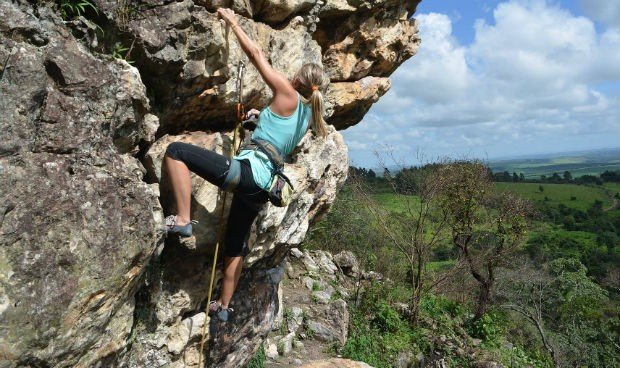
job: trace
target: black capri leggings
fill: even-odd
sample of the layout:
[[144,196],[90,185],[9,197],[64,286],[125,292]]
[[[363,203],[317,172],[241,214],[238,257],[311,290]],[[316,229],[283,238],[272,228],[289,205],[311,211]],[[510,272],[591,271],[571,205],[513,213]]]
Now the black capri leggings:
[[[239,183],[235,189],[228,219],[225,240],[226,248],[225,255],[230,257],[243,256],[243,245],[252,224],[262,206],[268,199],[267,193],[255,184],[249,162],[243,159],[240,163],[241,173]],[[230,166],[230,161],[224,156],[206,149],[181,142],[174,142],[167,147],[166,156],[185,163],[190,170],[211,183],[221,188]]]

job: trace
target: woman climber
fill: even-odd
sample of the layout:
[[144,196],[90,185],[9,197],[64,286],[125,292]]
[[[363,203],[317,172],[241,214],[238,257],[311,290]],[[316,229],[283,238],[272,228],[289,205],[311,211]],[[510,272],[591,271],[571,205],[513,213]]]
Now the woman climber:
[[[168,232],[184,236],[192,236],[192,224],[190,213],[191,185],[189,169],[220,188],[226,188],[232,171],[240,172],[230,209],[225,237],[226,246],[222,288],[219,299],[209,304],[209,314],[217,313],[220,319],[227,320],[232,309],[229,304],[241,274],[243,245],[250,228],[261,207],[268,199],[267,191],[272,179],[273,165],[264,152],[251,149],[242,149],[230,162],[226,157],[209,150],[176,141],[167,147],[164,162],[165,171],[169,177],[178,215],[167,216],[166,223]],[[274,94],[269,105],[260,112],[252,108],[247,115],[258,115],[258,125],[251,138],[269,142],[284,156],[289,154],[304,136],[309,126],[317,136],[326,136],[326,127],[323,117],[323,92],[329,82],[321,67],[312,63],[303,65],[291,81],[273,69],[258,46],[238,25],[235,13],[229,9],[220,8],[217,13],[231,27],[243,50]]]

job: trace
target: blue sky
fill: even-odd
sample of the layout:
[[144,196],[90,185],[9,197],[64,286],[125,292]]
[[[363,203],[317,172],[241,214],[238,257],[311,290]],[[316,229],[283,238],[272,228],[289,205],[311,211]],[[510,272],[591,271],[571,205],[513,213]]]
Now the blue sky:
[[620,147],[620,0],[423,0],[414,16],[419,23],[422,43],[418,54],[404,63],[392,76],[392,89],[374,105],[361,123],[342,132],[348,145],[351,165],[377,168],[381,159],[388,165],[411,165],[447,156],[490,159],[530,154],[613,147]]

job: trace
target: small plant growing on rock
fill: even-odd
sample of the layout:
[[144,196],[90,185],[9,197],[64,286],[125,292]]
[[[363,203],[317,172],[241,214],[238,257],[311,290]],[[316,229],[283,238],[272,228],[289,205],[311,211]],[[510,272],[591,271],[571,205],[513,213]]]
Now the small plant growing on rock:
[[126,47],[121,43],[120,42],[115,44],[114,48],[112,51],[112,56],[117,59],[121,59],[126,61],[127,63],[132,64],[136,61],[130,60],[128,59],[129,55],[130,54],[132,50],[133,45],[132,43],[132,47]]
[[264,345],[261,345],[257,352],[248,363],[247,367],[250,368],[262,368],[265,366],[266,356]]
[[320,283],[318,281],[314,281],[312,285],[312,291],[320,291],[321,289]]
[[88,0],[60,0],[59,8],[61,16],[66,20],[84,14],[89,7],[98,14],[96,7]]

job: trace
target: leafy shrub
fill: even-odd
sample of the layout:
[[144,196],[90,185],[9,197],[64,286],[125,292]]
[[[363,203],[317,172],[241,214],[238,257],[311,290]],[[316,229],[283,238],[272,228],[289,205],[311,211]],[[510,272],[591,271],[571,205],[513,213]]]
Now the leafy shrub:
[[351,307],[350,315],[349,337],[344,347],[339,351],[342,356],[351,359],[365,362],[377,368],[393,367],[400,354],[408,352],[415,354],[419,352],[421,347],[425,347],[426,343],[421,331],[411,327],[408,321],[402,318],[396,310],[390,305],[392,298],[399,296],[393,294],[392,288],[386,288],[385,285],[375,284],[365,290],[357,307]]
[[247,368],[264,368],[265,366],[266,356],[265,352],[264,347],[262,344],[257,352],[248,363]]
[[479,338],[488,344],[497,344],[505,329],[506,324],[505,319],[505,315],[501,314],[498,312],[493,311],[487,313],[480,319],[470,324],[469,329],[471,335]]
[[464,307],[458,302],[449,299],[440,295],[429,295],[422,300],[421,307],[422,311],[434,318],[443,314],[446,314],[451,317],[461,317],[464,315],[465,311]]
[[377,310],[374,318],[372,321],[372,325],[377,328],[380,332],[389,333],[393,333],[398,331],[402,323],[400,315],[390,306],[385,303],[381,303],[377,306]]

